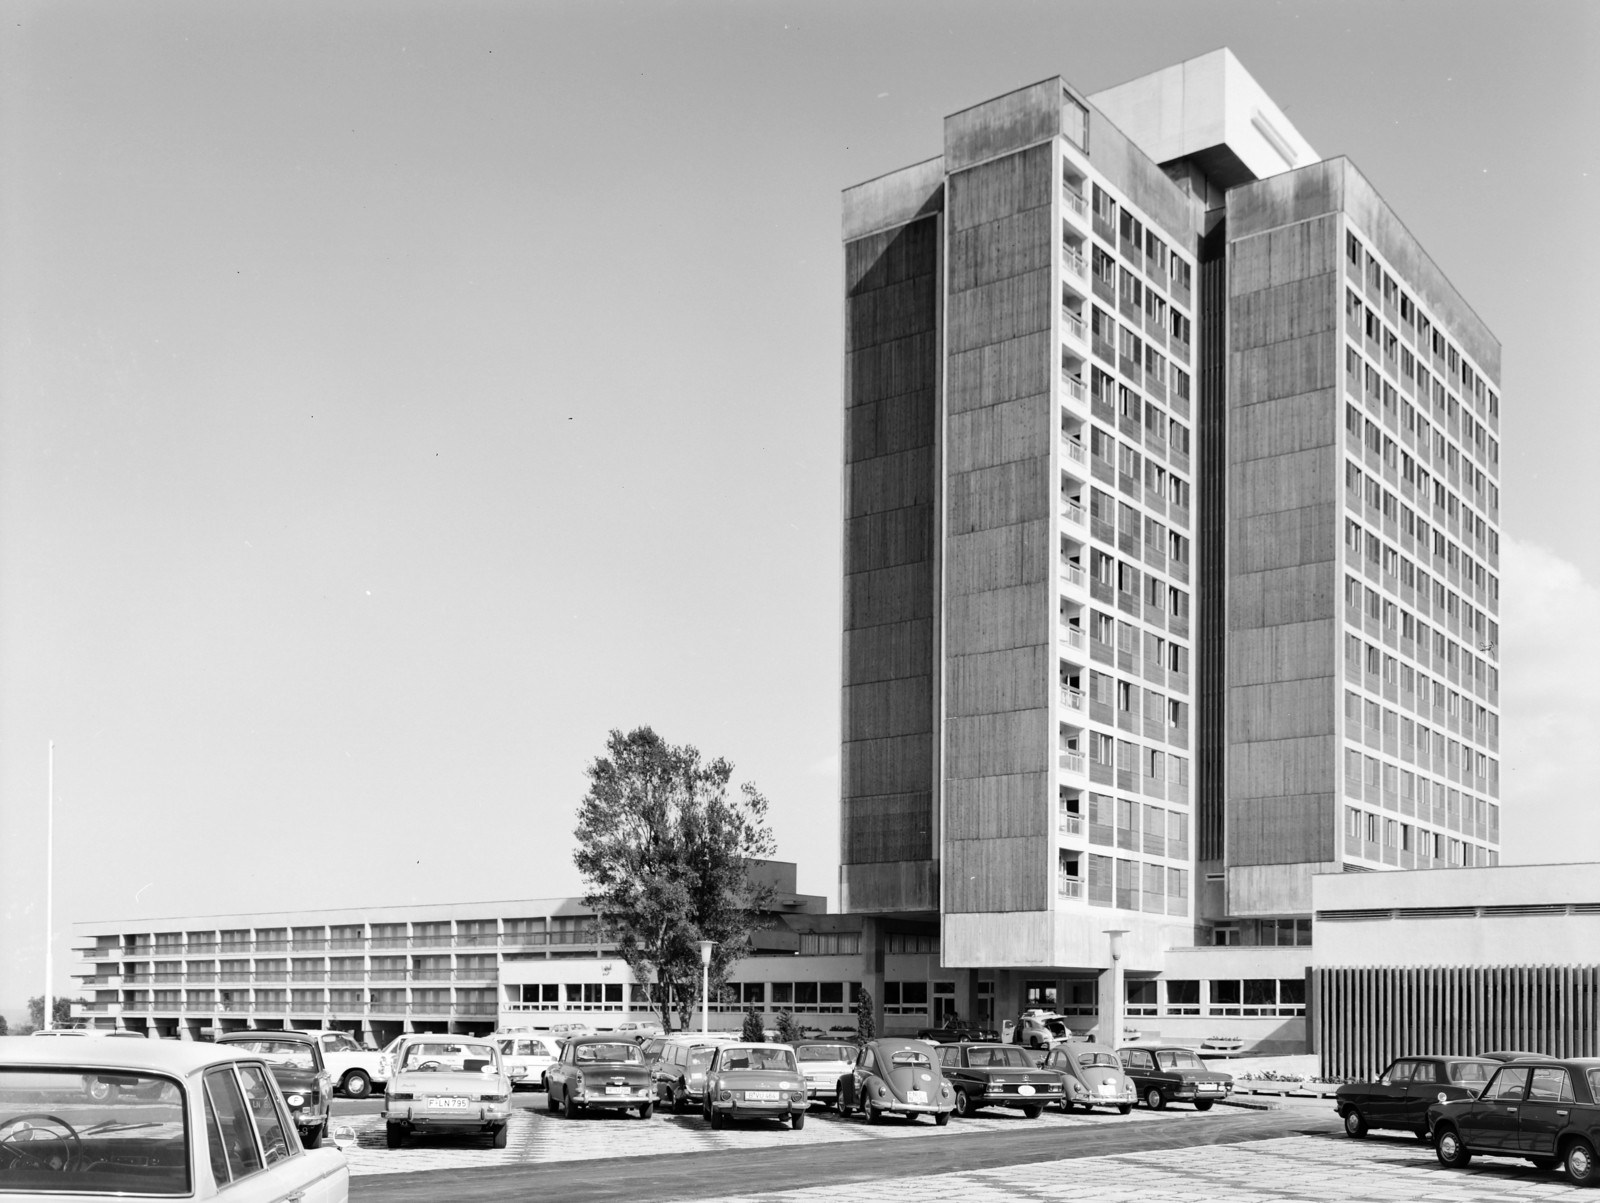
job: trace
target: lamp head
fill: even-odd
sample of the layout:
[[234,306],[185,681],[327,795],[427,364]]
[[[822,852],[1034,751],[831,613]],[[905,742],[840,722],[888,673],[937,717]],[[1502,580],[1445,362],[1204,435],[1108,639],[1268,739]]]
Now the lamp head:
[[712,950],[718,942],[710,940],[700,940],[698,943],[702,966],[708,966],[711,962]]
[[1110,952],[1113,963],[1120,961],[1121,953],[1121,937],[1127,934],[1127,929],[1105,929],[1105,933],[1110,937]]

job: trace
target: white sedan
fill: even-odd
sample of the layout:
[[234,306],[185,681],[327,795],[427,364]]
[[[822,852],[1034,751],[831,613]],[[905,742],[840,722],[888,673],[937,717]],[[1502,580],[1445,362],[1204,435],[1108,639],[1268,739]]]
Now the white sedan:
[[147,1040],[0,1041],[0,1194],[63,1200],[92,1200],[131,1195],[209,1199],[222,1195],[239,1203],[262,1203],[293,1198],[305,1203],[345,1203],[350,1172],[339,1148],[304,1149],[268,1065],[259,1057],[212,1044]]

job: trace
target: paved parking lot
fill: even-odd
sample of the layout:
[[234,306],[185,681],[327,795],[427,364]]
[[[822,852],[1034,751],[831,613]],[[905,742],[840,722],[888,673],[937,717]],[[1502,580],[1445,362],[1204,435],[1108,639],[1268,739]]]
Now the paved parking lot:
[[680,1116],[658,1111],[650,1120],[640,1120],[635,1113],[599,1112],[570,1121],[544,1111],[544,1094],[536,1095],[537,1109],[525,1105],[512,1112],[506,1149],[498,1150],[458,1138],[413,1137],[404,1149],[387,1149],[383,1124],[377,1114],[341,1115],[335,1122],[356,1128],[359,1144],[346,1152],[353,1176],[620,1157],[671,1155],[715,1150],[926,1138],[949,1133],[1004,1132],[1044,1128],[1073,1129],[1089,1126],[1139,1124],[1155,1119],[1186,1118],[1203,1121],[1206,1117],[1180,1104],[1156,1114],[1138,1107],[1126,1117],[1110,1112],[1063,1114],[1052,1110],[1032,1121],[1015,1111],[991,1110],[939,1129],[926,1117],[914,1123],[891,1118],[876,1126],[814,1108],[802,1130],[793,1131],[784,1123],[753,1121],[714,1132],[699,1114]]

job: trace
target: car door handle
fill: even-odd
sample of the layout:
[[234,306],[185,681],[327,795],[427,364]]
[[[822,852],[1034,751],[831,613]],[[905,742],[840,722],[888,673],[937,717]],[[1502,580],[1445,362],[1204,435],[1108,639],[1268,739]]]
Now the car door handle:
[[1507,1109],[1508,1112],[1517,1112],[1519,1107],[1512,1106],[1508,1106]]
[[1566,1110],[1557,1110],[1555,1114],[1558,1116],[1566,1116],[1570,1113]]
[[307,1193],[303,1190],[299,1190],[290,1194],[285,1197],[285,1203],[301,1203]]

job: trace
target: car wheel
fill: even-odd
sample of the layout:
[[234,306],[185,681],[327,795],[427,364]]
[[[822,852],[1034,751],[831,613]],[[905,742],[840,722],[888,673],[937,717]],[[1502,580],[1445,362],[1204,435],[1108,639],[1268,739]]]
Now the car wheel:
[[671,1107],[674,1114],[683,1114],[688,1110],[688,1106],[686,1098],[679,1090],[674,1089],[671,1096]]
[[1215,1100],[1206,1099],[1196,1100],[1194,1104],[1196,1110],[1202,1112],[1210,1110]]
[[713,1130],[721,1130],[725,1124],[725,1119],[724,1114],[714,1108],[710,1110],[710,1125]]
[[361,1099],[367,1097],[371,1092],[371,1080],[365,1072],[358,1069],[347,1073],[341,1082],[340,1088],[347,1097],[355,1099]]
[[1127,1115],[1131,1113],[1132,1108],[1132,1104],[1120,1104],[1117,1109],[1120,1115]]
[[1437,1158],[1441,1164],[1447,1168],[1463,1168],[1471,1162],[1472,1154],[1463,1143],[1456,1129],[1452,1127],[1439,1129],[1435,1145]]
[[301,1145],[308,1150],[317,1149],[322,1145],[327,1129],[327,1121],[312,1128],[300,1130]]
[[1536,1169],[1542,1172],[1549,1172],[1562,1164],[1563,1159],[1559,1157],[1545,1156],[1528,1158]]
[[1347,1135],[1357,1139],[1364,1138],[1368,1132],[1368,1127],[1364,1118],[1358,1108],[1350,1107],[1345,1111],[1343,1126]]
[[508,1124],[502,1122],[494,1131],[492,1137],[492,1147],[498,1149],[503,1149],[507,1147],[508,1139]]
[[642,1105],[638,1109],[638,1113],[641,1120],[648,1120],[653,1116],[654,1103],[647,1103]]
[[558,1103],[554,1091],[547,1091],[547,1101],[546,1103],[547,1111],[553,1113],[558,1110]]
[[547,1074],[542,1074],[541,1077],[538,1089],[547,1092],[549,1091],[549,1080]]
[[950,1119],[950,1113],[947,1111],[935,1113],[935,1119],[936,1126],[947,1126]]
[[1600,1184],[1600,1167],[1597,1163],[1594,1148],[1585,1139],[1576,1139],[1565,1151],[1563,1161],[1566,1172],[1573,1185],[1591,1187]]
[[1147,1091],[1144,1100],[1147,1108],[1153,1111],[1158,1111],[1164,1109],[1166,1102],[1165,1098],[1159,1088],[1153,1087]]
[[961,1090],[956,1090],[954,1101],[954,1113],[959,1117],[966,1118],[970,1116],[974,1109],[967,1094]]
[[800,1130],[804,1127],[806,1116],[804,1111],[797,1111],[792,1114],[791,1121],[792,1130]]
[[868,1103],[863,1108],[867,1122],[870,1124],[877,1124],[881,1122],[882,1114],[880,1110]]
[[386,1123],[386,1146],[390,1149],[396,1149],[402,1147],[405,1133],[402,1125],[398,1123]]
[[570,1092],[563,1091],[563,1107],[564,1117],[569,1120],[577,1118],[579,1109]]
[[98,1103],[108,1101],[115,1098],[118,1093],[118,1087],[113,1083],[96,1078],[89,1081],[85,1092],[91,1100]]
[[852,1112],[852,1108],[840,1098],[836,1102],[835,1109],[841,1118],[848,1118]]
[[1021,1109],[1024,1116],[1029,1119],[1036,1119],[1041,1116],[1043,1109],[1041,1105],[1026,1105]]

